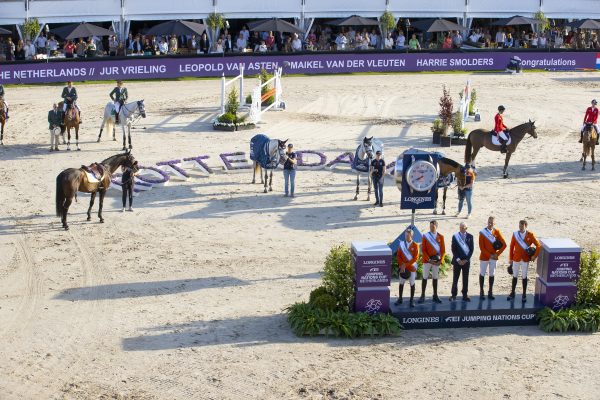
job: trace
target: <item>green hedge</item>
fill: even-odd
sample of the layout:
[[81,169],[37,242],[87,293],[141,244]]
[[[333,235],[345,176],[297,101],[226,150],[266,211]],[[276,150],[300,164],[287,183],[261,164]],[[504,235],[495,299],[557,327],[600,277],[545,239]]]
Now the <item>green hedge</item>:
[[299,336],[313,336],[321,334],[328,336],[333,335],[337,337],[353,338],[371,336],[380,336],[399,335],[402,328],[398,320],[393,316],[386,314],[351,313],[344,310],[324,310],[307,303],[301,302],[286,308],[288,321],[294,333]]
[[571,308],[554,311],[549,308],[545,308],[538,313],[539,325],[540,329],[546,332],[565,332],[569,331],[590,332],[598,332],[600,329],[600,306],[595,305],[590,307],[576,306]]

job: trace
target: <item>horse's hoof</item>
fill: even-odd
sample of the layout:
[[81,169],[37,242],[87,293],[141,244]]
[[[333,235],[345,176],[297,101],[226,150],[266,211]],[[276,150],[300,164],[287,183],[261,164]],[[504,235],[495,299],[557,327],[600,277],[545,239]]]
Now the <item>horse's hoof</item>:
[[582,166],[581,170],[585,170],[585,166]]
[[63,226],[64,230],[69,230],[69,226],[67,225],[65,225]]
[[130,143],[129,147],[130,151],[132,149],[132,145]]
[[122,150],[125,151],[127,150],[125,146],[123,146]]
[[444,211],[442,211],[442,215],[446,215],[446,212]]
[[76,151],[81,151],[81,149],[78,145],[76,149],[78,150]]
[[267,193],[268,192],[267,189],[266,190],[265,188],[263,193]]
[[91,221],[91,216],[88,216],[87,219],[87,221]]
[[436,211],[435,209],[433,212],[434,215],[437,215],[438,213],[437,209]]
[[270,192],[274,189],[271,188],[269,188],[269,192]]
[[504,174],[503,177],[505,179],[509,178],[508,177],[508,174]]
[[97,142],[98,143],[102,140],[100,139],[102,138],[98,137]]
[[104,219],[101,218],[99,222],[102,223],[104,223]]
[[356,197],[352,200],[356,201],[357,199],[357,197]]
[[113,137],[113,141],[117,141],[116,137]]

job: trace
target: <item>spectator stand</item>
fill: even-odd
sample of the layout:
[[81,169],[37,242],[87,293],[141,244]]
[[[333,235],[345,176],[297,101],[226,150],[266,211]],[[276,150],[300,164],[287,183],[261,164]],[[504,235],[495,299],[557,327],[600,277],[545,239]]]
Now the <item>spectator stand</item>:
[[[270,79],[254,88],[252,94],[252,101],[249,114],[250,120],[254,123],[260,122],[262,114],[269,110],[276,110],[280,111],[285,109],[285,103],[281,100],[282,92],[281,78],[282,72],[282,68],[280,67],[274,71],[274,76]],[[272,97],[274,97],[274,101],[268,105],[263,109],[261,105]],[[263,88],[267,90],[263,93]]]

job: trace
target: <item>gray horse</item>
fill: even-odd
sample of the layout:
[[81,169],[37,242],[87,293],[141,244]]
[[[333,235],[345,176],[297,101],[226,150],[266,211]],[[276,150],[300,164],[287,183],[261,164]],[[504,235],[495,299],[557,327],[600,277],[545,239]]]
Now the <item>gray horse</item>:
[[[252,183],[256,183],[256,174],[258,170],[261,179],[261,183],[264,183],[264,194],[268,191],[272,191],[272,185],[273,169],[277,168],[278,165],[284,163],[287,158],[285,151],[287,139],[284,141],[276,139],[270,139],[263,135],[257,135],[251,139],[251,148],[250,157],[253,162],[253,176]],[[267,141],[266,146],[263,146],[259,149],[254,149],[254,140],[259,136],[264,138]],[[261,163],[258,153],[265,151],[264,156],[268,159],[267,163]],[[264,181],[262,173],[264,169]],[[269,169],[270,171],[270,180],[269,177]]]
[[[476,156],[481,148],[484,147],[492,151],[501,151],[501,146],[493,142],[493,135],[489,130],[483,129],[477,129],[470,132],[468,138],[465,150],[465,163],[470,163],[474,165]],[[530,134],[533,138],[537,138],[535,123],[535,121],[528,120],[530,121],[517,126],[509,131],[511,142],[507,146],[507,152],[505,158],[505,163],[503,171],[503,177],[506,178],[508,177],[507,169],[511,156],[516,150],[518,145],[524,138],[526,134]]]
[[116,141],[115,130],[116,125],[121,125],[123,136],[123,146],[122,150],[126,150],[126,136],[125,127],[127,127],[127,134],[129,141],[129,149],[132,149],[131,134],[131,126],[139,117],[146,118],[144,100],[139,100],[133,102],[127,103],[122,106],[119,112],[119,124],[116,123],[116,118],[114,114],[114,105],[111,101],[105,106],[103,122],[102,123],[97,141],[100,142],[102,133],[105,126],[109,134],[112,129],[113,141]]

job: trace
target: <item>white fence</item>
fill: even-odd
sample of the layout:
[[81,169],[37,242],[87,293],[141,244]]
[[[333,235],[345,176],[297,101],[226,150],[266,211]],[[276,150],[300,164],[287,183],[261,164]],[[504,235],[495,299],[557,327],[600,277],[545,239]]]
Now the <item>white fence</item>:
[[[264,83],[257,86],[253,89],[252,96],[252,102],[249,114],[249,118],[251,122],[256,123],[260,122],[262,114],[269,110],[281,110],[285,107],[281,98],[282,94],[282,87],[281,82],[282,68],[280,67],[275,70],[273,77]],[[267,93],[263,99],[262,88],[267,87],[268,88],[270,84],[274,85],[273,89],[274,102],[267,106],[266,108],[262,109],[262,102],[272,96],[267,91]]]
[[241,105],[245,104],[244,91],[244,65],[240,63],[240,71],[239,75],[235,77],[228,81],[226,79],[224,73],[221,79],[221,114],[225,113],[226,96],[227,98],[226,90],[227,86],[234,84],[237,81],[239,81],[239,104]]

